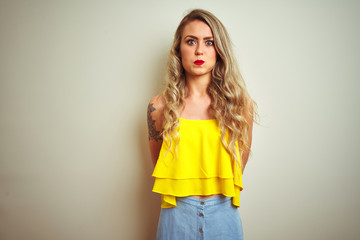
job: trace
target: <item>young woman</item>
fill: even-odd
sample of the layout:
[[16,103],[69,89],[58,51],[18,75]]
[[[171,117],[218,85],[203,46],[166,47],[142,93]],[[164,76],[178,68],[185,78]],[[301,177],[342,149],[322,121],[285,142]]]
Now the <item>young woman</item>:
[[152,160],[155,166],[153,174],[155,181],[153,191],[162,194],[161,210],[157,233],[157,239],[185,240],[190,239],[243,239],[242,225],[238,209],[240,205],[240,192],[243,188],[241,177],[247,162],[251,144],[255,102],[250,98],[233,53],[230,39],[224,26],[214,15],[207,11],[197,9],[192,11],[183,18],[176,31],[168,62],[168,81],[165,91],[151,100],[148,107],[149,146]]

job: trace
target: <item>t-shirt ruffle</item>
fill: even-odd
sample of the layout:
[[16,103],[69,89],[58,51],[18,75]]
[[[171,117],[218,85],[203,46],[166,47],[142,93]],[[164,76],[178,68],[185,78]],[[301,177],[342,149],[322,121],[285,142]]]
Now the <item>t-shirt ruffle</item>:
[[194,195],[206,195],[221,194],[225,196],[232,197],[232,204],[238,207],[240,206],[240,192],[243,188],[240,180],[235,183],[234,178],[225,178],[213,177],[211,178],[201,178],[179,179],[157,178],[156,177],[153,189],[154,192],[162,194],[162,201],[161,208],[167,208],[176,207],[176,197],[182,197]]

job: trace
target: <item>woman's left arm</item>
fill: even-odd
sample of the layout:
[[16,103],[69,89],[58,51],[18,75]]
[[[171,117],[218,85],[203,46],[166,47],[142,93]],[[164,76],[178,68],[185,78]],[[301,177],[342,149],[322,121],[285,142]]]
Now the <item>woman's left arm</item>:
[[252,142],[252,138],[253,120],[253,116],[254,118],[253,111],[253,104],[251,100],[250,100],[248,104],[248,108],[250,112],[250,115],[249,113],[245,113],[244,116],[248,124],[248,140],[247,138],[248,149],[244,151],[243,152],[241,156],[242,162],[242,173],[243,173],[249,157]]

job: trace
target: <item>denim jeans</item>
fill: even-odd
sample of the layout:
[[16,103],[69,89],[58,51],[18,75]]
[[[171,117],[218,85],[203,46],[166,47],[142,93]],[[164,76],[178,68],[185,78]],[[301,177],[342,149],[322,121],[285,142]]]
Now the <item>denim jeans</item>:
[[238,208],[232,205],[230,197],[220,196],[216,196],[208,199],[199,199],[192,197],[177,197],[177,207],[171,208],[162,208],[160,214],[157,233],[156,240],[243,240],[243,233],[241,220]]

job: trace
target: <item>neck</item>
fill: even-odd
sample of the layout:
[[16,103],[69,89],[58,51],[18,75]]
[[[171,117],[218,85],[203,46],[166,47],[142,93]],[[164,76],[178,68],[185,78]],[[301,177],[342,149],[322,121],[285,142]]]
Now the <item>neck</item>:
[[186,78],[186,84],[187,92],[187,96],[199,97],[206,96],[208,95],[207,90],[209,84],[211,80],[211,75],[209,74],[210,75],[196,76],[191,76],[187,75]]

